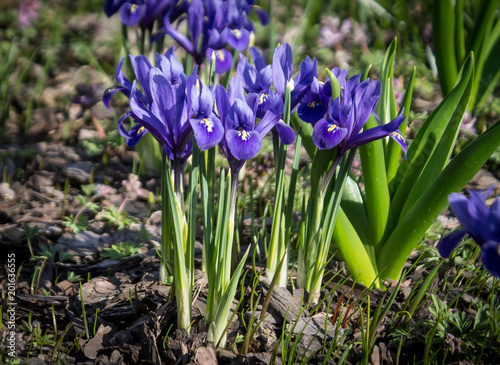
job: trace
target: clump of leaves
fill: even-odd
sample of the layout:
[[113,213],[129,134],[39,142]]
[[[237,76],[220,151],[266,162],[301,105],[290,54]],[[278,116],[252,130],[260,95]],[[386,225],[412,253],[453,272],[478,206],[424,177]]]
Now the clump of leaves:
[[90,210],[93,214],[98,213],[99,207],[95,200],[107,194],[108,192],[105,188],[101,187],[96,190],[93,183],[88,185],[84,185],[81,187],[84,195],[78,195],[75,197],[81,205],[81,207],[75,216],[72,214],[68,217],[64,217],[63,225],[71,231],[76,234],[83,231],[88,229],[89,225],[88,218],[82,214],[87,210]]
[[64,217],[63,225],[75,234],[77,234],[88,229],[89,228],[89,224],[88,219],[86,216],[81,216],[70,214],[70,216]]
[[75,274],[73,271],[69,271],[67,275],[67,280],[72,283],[77,283],[85,280],[84,279],[84,278],[79,275]]
[[109,259],[117,261],[125,257],[132,256],[141,253],[141,249],[142,245],[134,243],[130,241],[126,241],[117,243],[108,248],[104,248],[103,252],[100,254],[103,259]]
[[72,260],[75,255],[73,254],[61,251],[57,251],[55,245],[51,242],[48,246],[43,244],[41,252],[37,255],[33,255],[30,259],[34,261],[43,260],[47,260],[54,263],[58,261],[61,262],[67,262]]
[[118,230],[121,230],[128,227],[133,223],[138,223],[141,221],[137,218],[132,216],[125,211],[119,209],[114,206],[105,207],[102,213],[102,218],[108,222],[111,226],[116,226]]

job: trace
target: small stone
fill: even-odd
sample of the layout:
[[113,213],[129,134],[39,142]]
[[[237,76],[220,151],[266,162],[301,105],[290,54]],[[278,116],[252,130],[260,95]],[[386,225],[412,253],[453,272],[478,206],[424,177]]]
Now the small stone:
[[0,196],[2,200],[7,201],[12,201],[15,199],[16,195],[14,191],[14,190],[11,189],[9,184],[7,182],[3,182],[1,183],[0,184]]
[[90,180],[90,176],[92,168],[92,163],[87,161],[78,162],[68,165],[66,170],[66,174],[69,179],[74,180],[82,184],[87,184]]

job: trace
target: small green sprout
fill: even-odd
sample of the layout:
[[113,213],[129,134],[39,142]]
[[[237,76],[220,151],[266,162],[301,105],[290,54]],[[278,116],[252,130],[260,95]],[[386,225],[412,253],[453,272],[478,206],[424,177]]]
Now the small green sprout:
[[79,275],[75,274],[73,271],[69,271],[67,275],[67,280],[72,283],[77,283],[85,280],[84,279],[84,278]]
[[77,234],[88,229],[89,225],[88,218],[84,216],[78,216],[78,213],[75,217],[72,213],[69,217],[64,217],[63,225],[75,234]]
[[126,242],[121,242],[114,244],[108,248],[104,248],[104,252],[101,252],[101,257],[104,259],[109,259],[117,261],[125,257],[132,256],[141,253],[141,249],[142,245],[134,243],[130,241],[124,241]]
[[116,226],[118,230],[122,230],[128,227],[133,223],[139,223],[140,220],[132,216],[125,211],[119,209],[114,206],[108,206],[110,207],[105,207],[102,214],[102,218],[108,222],[111,226]]

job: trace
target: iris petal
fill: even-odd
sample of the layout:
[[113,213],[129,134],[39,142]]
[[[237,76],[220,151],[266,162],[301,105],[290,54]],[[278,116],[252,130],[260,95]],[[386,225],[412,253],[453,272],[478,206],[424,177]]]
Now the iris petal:
[[285,43],[277,47],[273,55],[272,67],[273,83],[276,91],[279,95],[283,97],[284,95],[287,82],[292,79],[293,65],[293,58],[292,51],[290,45]]
[[127,2],[121,6],[120,11],[120,17],[123,23],[128,26],[134,26],[141,21],[146,11],[146,6],[144,5]]
[[230,31],[228,39],[228,44],[235,49],[241,52],[246,50],[249,44],[250,40],[250,33],[248,30],[244,29],[234,29]]
[[231,53],[227,50],[223,48],[221,49],[214,50],[210,48],[207,51],[207,59],[211,59],[212,53],[213,52],[215,52],[216,60],[216,65],[215,69],[216,73],[224,73],[230,70],[232,65],[232,62],[233,58]]
[[448,258],[452,252],[458,245],[462,240],[466,234],[466,231],[459,229],[456,230],[441,238],[441,239],[438,243],[437,247],[439,252],[442,257]]
[[295,140],[295,134],[292,128],[282,121],[280,120],[275,126],[277,130],[281,140],[283,144],[287,145],[292,144]]
[[500,278],[500,265],[499,242],[493,241],[486,241],[482,247],[481,254],[481,259],[485,268],[493,275]]
[[202,118],[203,119],[189,119],[194,132],[195,138],[201,150],[206,150],[213,147],[219,143],[223,137],[224,131],[221,121],[214,115],[214,116]]
[[230,129],[226,133],[226,139],[227,145],[231,152],[237,159],[242,160],[247,160],[254,157],[260,151],[262,144],[262,137],[258,131],[252,130],[251,131]]
[[320,149],[330,149],[338,145],[344,139],[347,134],[347,129],[339,126],[324,118],[317,122],[314,127],[313,132],[312,138],[316,145]]

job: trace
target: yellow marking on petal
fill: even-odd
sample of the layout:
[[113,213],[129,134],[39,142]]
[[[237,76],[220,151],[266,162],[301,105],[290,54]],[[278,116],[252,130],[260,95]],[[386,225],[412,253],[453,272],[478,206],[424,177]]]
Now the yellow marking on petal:
[[118,88],[119,87],[114,86],[109,88],[105,91],[105,94],[107,94],[112,91]]
[[390,135],[396,136],[396,138],[404,141],[404,139],[400,133],[396,132],[391,132]]
[[245,141],[250,138],[251,133],[244,130],[240,127],[238,129],[238,136],[240,136],[243,141]]
[[234,29],[232,32],[234,36],[238,39],[241,37],[241,33],[239,29]]
[[146,127],[142,126],[137,130],[137,134],[140,134],[145,128]]
[[262,93],[260,97],[259,98],[259,105],[262,104],[267,97],[267,93]]
[[314,108],[317,106],[317,102],[316,101],[312,101],[312,102],[308,104],[309,108],[313,109]]
[[203,123],[205,127],[206,127],[208,132],[211,133],[213,131],[214,123],[211,119],[205,118],[204,117],[201,121],[202,125]]
[[220,50],[216,50],[217,56],[221,62],[224,62],[225,58],[224,53]]
[[133,13],[137,10],[136,9],[137,5],[135,4],[133,4],[130,8],[130,12]]
[[327,133],[328,131],[329,133],[336,129],[338,126],[334,124],[333,124],[327,129]]

